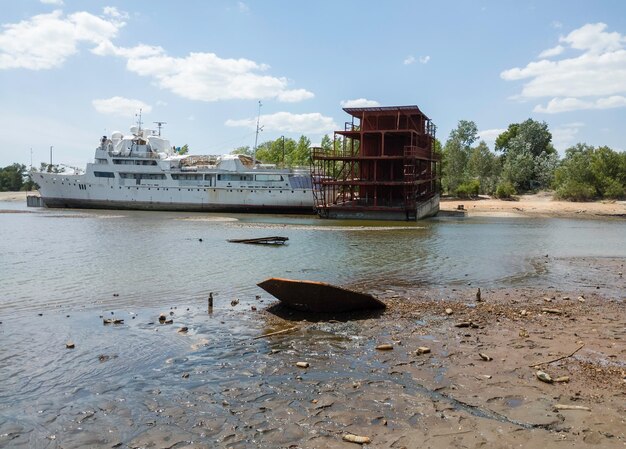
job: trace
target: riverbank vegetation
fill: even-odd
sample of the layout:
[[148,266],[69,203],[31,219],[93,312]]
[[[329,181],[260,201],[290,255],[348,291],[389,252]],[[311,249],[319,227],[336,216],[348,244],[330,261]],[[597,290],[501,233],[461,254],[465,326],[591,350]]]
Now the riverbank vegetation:
[[499,198],[509,198],[516,194],[554,189],[558,198],[576,201],[587,201],[597,199],[622,199],[626,194],[626,153],[616,151],[608,147],[595,147],[580,143],[566,150],[564,158],[560,159],[552,143],[552,136],[546,123],[529,119],[521,123],[510,124],[507,130],[498,136],[492,152],[484,141],[478,141],[477,125],[471,121],[461,120],[442,147],[442,189],[445,194],[461,197],[469,197],[481,194],[493,195]]

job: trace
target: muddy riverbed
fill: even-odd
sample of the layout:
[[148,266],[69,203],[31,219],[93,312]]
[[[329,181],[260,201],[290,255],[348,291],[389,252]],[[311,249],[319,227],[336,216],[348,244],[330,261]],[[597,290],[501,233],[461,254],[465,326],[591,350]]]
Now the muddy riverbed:
[[[3,341],[27,322],[40,321],[31,338],[49,338],[45,354],[31,354],[29,337],[3,348],[2,364],[26,364],[21,374],[3,380],[0,447],[87,447],[110,448],[257,447],[348,448],[356,445],[342,440],[346,433],[368,437],[376,448],[519,447],[623,447],[626,441],[626,345],[623,276],[619,275],[623,260],[593,261],[594,266],[615,289],[606,296],[598,285],[574,290],[519,288],[485,289],[477,302],[476,287],[380,290],[377,295],[389,305],[384,313],[348,317],[304,316],[276,306],[270,297],[251,298],[251,303],[231,305],[227,298],[218,298],[212,314],[203,303],[173,305],[170,309],[97,315],[91,312],[53,313],[5,321],[0,326]],[[539,369],[560,382],[544,383],[535,376]],[[103,324],[109,317],[124,319],[124,324]],[[557,410],[556,405],[584,407],[580,410]],[[47,366],[67,366],[67,370],[46,371]],[[158,322],[160,312],[166,313],[168,324]],[[288,332],[266,337],[262,335],[282,330]],[[390,350],[375,349],[382,344],[392,345]],[[297,367],[296,362],[307,362],[308,368]],[[71,338],[76,348],[65,348]]]

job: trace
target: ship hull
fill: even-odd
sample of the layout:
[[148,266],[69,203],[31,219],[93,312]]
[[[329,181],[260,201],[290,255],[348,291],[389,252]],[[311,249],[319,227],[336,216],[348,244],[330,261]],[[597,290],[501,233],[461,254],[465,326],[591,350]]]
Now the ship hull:
[[52,208],[102,209],[117,210],[138,210],[161,211],[194,212],[221,212],[244,213],[268,213],[291,214],[308,214],[312,215],[316,213],[314,209],[311,205],[304,205],[300,206],[292,205],[260,204],[261,205],[241,204],[207,204],[185,203],[170,203],[154,201],[150,202],[137,201],[101,200],[70,198],[65,198],[43,197],[45,207]]

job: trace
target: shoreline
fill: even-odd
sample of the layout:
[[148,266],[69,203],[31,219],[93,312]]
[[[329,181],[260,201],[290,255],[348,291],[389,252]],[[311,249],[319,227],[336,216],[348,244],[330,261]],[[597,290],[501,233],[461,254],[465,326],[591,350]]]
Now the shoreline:
[[441,199],[440,204],[440,210],[447,213],[459,213],[458,206],[463,205],[467,217],[496,217],[505,218],[526,217],[549,218],[626,218],[626,201],[610,201],[576,202],[564,201],[555,199],[553,194],[548,192],[543,192],[535,194],[519,195],[513,200],[500,200],[489,197],[481,197],[477,199]]
[[28,195],[34,195],[39,196],[39,192],[36,190],[31,191],[14,191],[0,192],[0,201],[13,202],[17,202],[22,201],[26,204],[26,199]]
[[[555,199],[552,193],[543,192],[536,194],[520,195],[514,200],[500,200],[489,197],[481,197],[477,199],[453,199],[445,198],[440,200],[440,211],[445,215],[457,215],[462,214],[469,217],[519,218],[524,217],[549,218],[626,218],[626,201],[569,202]],[[25,202],[28,195],[39,195],[38,191],[0,192],[0,202]],[[461,204],[465,208],[463,213],[457,209]]]

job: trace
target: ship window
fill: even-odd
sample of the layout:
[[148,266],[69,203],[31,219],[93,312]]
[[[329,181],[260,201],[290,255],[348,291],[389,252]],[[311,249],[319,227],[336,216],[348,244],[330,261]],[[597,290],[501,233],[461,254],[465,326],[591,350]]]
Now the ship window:
[[257,174],[254,178],[258,181],[283,181],[283,177],[281,175],[271,174]]
[[94,171],[94,175],[95,177],[114,178],[114,173],[112,172],[106,172],[98,171]]
[[203,175],[201,174],[172,174],[171,176],[173,180],[194,180],[199,181],[203,180]]

